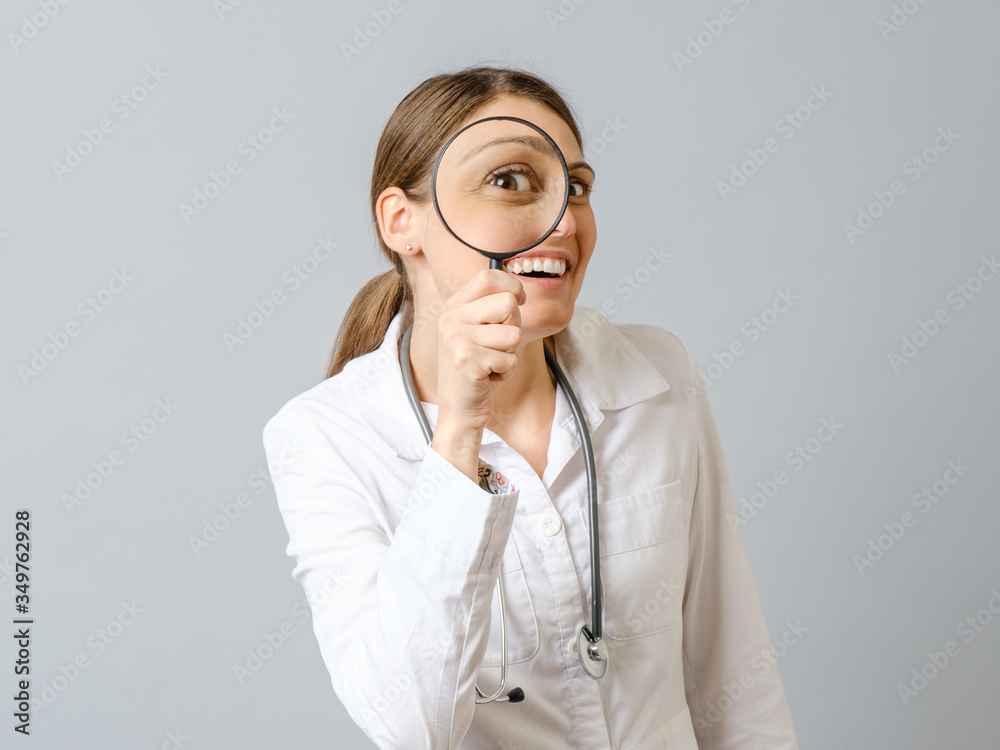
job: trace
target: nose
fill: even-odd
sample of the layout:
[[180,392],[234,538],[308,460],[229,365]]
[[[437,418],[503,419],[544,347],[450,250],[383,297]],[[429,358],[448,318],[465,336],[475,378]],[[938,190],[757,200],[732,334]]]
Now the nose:
[[559,239],[571,237],[576,233],[576,221],[573,213],[572,206],[567,205],[566,209],[551,236]]

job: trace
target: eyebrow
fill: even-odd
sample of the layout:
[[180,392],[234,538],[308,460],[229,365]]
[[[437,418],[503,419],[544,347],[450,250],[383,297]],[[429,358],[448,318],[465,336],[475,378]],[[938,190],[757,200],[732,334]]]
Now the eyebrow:
[[496,139],[480,146],[466,154],[462,159],[460,163],[464,163],[476,155],[487,149],[501,144],[510,143],[515,143],[527,146],[533,150],[544,155],[550,155],[552,151],[548,143],[541,138],[528,136],[516,136]]
[[[465,155],[459,163],[464,163],[476,155],[489,148],[506,143],[515,143],[524,145],[543,155],[552,155],[551,145],[542,138],[529,136],[515,136],[499,138],[482,145]],[[573,171],[579,169],[585,169],[589,171],[596,177],[596,171],[586,161],[577,161],[567,164],[567,171]]]

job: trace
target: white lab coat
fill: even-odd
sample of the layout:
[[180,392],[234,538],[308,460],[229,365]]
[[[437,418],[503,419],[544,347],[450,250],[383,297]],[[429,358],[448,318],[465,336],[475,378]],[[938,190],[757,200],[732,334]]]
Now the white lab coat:
[[[724,454],[696,364],[681,340],[655,326],[613,325],[595,311],[579,306],[569,327],[555,336],[557,358],[573,383],[592,435],[598,472],[605,640],[611,653],[609,671],[599,682],[586,675],[575,651],[576,634],[590,618],[590,570],[586,477],[576,427],[562,390],[558,392],[546,467],[542,478],[493,432],[485,431],[480,458],[513,483],[503,495],[486,492],[428,447],[406,398],[398,360],[399,316],[393,321],[380,348],[349,363],[342,372],[288,401],[264,428],[264,442],[298,580],[311,600],[314,631],[335,692],[357,722],[380,748],[603,749],[794,750],[798,745],[738,525],[726,521],[735,511]],[[494,584],[502,570],[507,605],[509,658],[508,690],[519,685],[526,695],[524,702],[475,705],[474,685],[491,695],[500,680],[499,618]],[[433,427],[437,407],[423,405]]]

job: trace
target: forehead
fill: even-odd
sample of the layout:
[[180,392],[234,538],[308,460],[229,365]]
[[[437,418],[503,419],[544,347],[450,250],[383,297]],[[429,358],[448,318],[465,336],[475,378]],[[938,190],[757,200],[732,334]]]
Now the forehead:
[[552,137],[568,161],[573,161],[582,157],[581,149],[569,125],[556,113],[545,105],[526,98],[507,95],[502,95],[474,112],[463,124],[468,124],[484,117],[499,116],[509,116],[522,118],[538,126]]

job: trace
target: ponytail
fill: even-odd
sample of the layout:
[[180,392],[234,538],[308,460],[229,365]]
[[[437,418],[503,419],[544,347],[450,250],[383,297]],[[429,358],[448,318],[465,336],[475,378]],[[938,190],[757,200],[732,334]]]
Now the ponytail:
[[336,339],[325,379],[338,374],[350,360],[375,350],[380,346],[390,323],[395,316],[410,299],[409,285],[401,274],[394,269],[372,279],[358,293],[347,310]]

